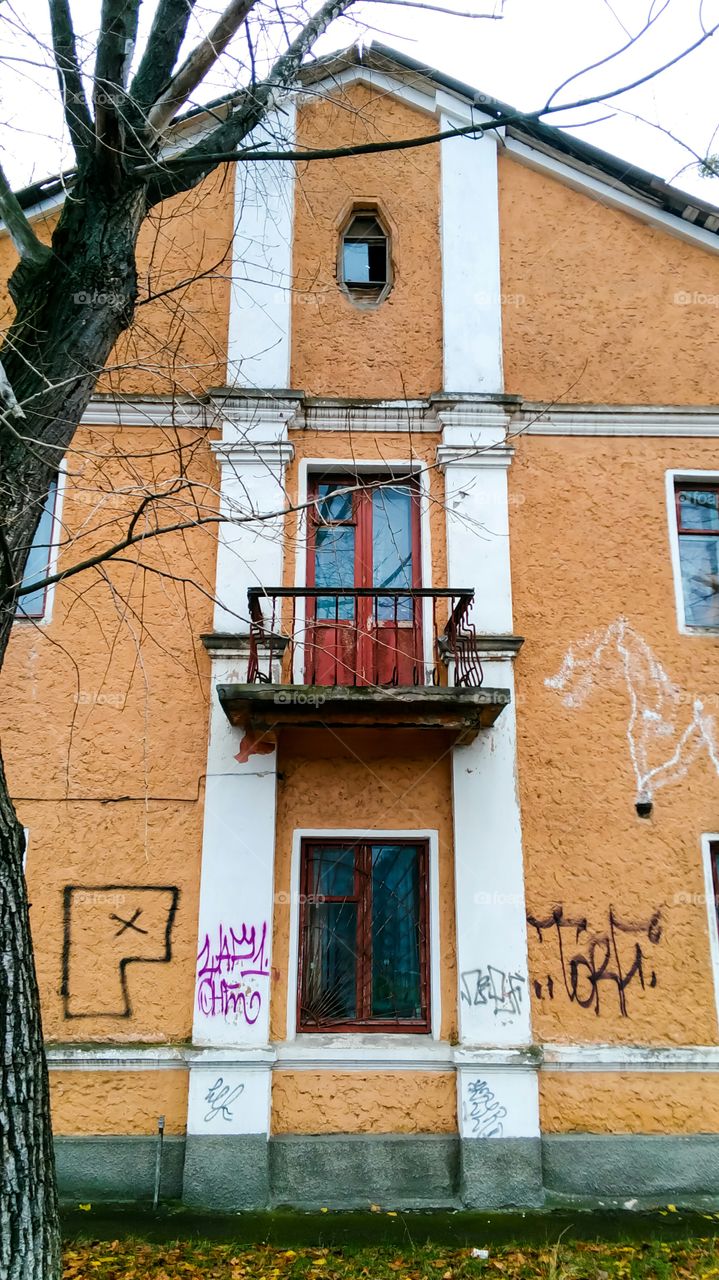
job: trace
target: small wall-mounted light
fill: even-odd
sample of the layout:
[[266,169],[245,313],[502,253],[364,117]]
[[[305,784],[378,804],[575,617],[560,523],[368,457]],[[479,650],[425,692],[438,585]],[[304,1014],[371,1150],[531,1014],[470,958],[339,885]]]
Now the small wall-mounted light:
[[641,797],[636,802],[635,807],[637,814],[640,818],[650,818],[653,808],[653,801],[647,797]]

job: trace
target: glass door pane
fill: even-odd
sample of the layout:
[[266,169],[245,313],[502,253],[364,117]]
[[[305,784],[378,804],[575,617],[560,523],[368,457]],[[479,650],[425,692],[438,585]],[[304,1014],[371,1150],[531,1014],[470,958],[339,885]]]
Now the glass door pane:
[[[372,494],[372,547],[373,577],[372,586],[400,589],[413,587],[412,493],[409,486],[387,486],[375,487]],[[408,621],[412,619],[412,600],[406,596],[396,601],[397,611],[395,615],[395,598],[380,596],[377,602],[377,620]]]

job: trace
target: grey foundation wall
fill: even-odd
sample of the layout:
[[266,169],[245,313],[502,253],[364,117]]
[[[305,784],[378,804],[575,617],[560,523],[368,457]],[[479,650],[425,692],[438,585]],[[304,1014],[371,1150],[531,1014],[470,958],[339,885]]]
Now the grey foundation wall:
[[[267,1141],[263,1136],[165,1138],[162,1157],[161,1198],[221,1213],[285,1205],[300,1208],[368,1208],[371,1203],[387,1208],[527,1208],[541,1206],[546,1198],[576,1196],[586,1200],[614,1197],[653,1197],[674,1202],[688,1196],[719,1196],[719,1135],[602,1135],[566,1134],[534,1139],[479,1139],[461,1141],[457,1136],[367,1135],[280,1136]],[[149,1202],[153,1198],[157,1145],[154,1137],[57,1137],[56,1150],[59,1190],[64,1201]]]
[[[158,1140],[154,1137],[107,1137],[55,1137],[55,1150],[58,1185],[61,1199],[81,1201],[153,1201]],[[180,1199],[182,1195],[185,1138],[172,1136],[164,1138],[162,1154],[160,1193],[164,1200]]]

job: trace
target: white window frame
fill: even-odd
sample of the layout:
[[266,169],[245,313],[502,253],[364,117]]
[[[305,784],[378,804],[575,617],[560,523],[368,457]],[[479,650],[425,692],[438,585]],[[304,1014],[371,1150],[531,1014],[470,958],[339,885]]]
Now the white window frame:
[[719,470],[686,469],[673,469],[666,472],[666,493],[670,554],[674,579],[675,603],[678,629],[681,634],[688,636],[719,636],[719,627],[692,626],[686,622],[686,615],[682,581],[679,536],[676,513],[675,489],[677,484],[715,484],[719,487]]
[[704,833],[701,838],[705,893],[705,899],[708,915],[708,928],[717,1022],[719,1028],[719,923],[711,861],[711,845],[719,845],[719,833]]
[[[290,885],[290,930],[287,1001],[287,1041],[318,1045],[318,1033],[297,1033],[297,997],[299,974],[301,866],[302,842],[314,839],[346,841],[359,840],[377,842],[397,840],[426,841],[429,851],[429,945],[430,1033],[408,1033],[413,1041],[439,1041],[441,1031],[441,981],[439,883],[439,830],[341,829],[302,828],[293,831]],[[367,1031],[359,1038],[368,1043],[382,1043],[383,1035],[393,1046],[403,1039],[401,1034],[384,1032],[378,1027]],[[329,1033],[333,1046],[355,1050],[359,1048],[357,1032]]]
[[[50,577],[56,573],[57,569],[62,523],[62,512],[67,475],[64,460],[58,469],[56,480],[57,485],[51,530],[47,572],[45,576]],[[48,626],[52,620],[55,590],[56,584],[51,582],[46,589],[44,607],[42,614],[38,616],[25,616],[20,613],[15,613],[14,624]]]

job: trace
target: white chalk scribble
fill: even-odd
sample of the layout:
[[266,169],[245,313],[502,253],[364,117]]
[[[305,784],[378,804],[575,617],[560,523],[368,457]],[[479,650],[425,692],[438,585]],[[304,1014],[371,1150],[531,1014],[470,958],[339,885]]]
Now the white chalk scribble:
[[627,736],[630,757],[636,780],[637,800],[649,800],[658,789],[681,780],[691,765],[705,752],[719,775],[719,700],[714,694],[704,698],[683,691],[673,683],[643,637],[622,616],[602,631],[595,631],[569,647],[558,673],[545,680],[545,685],[561,693],[564,705],[570,708],[580,708],[600,681],[624,679],[629,701]]

